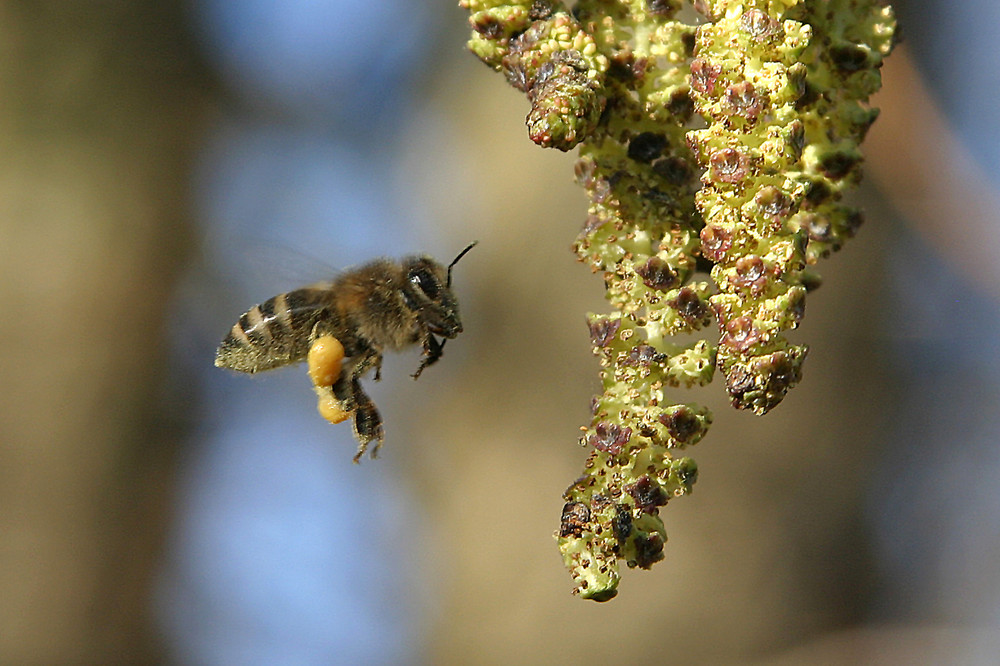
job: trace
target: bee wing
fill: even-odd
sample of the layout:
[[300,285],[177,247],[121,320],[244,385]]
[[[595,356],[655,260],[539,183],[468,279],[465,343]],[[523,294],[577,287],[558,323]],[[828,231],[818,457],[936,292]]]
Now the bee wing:
[[330,307],[332,300],[332,282],[322,282],[276,296],[252,308],[242,315],[218,348],[214,365],[248,373],[255,373],[291,364],[304,360],[308,352],[312,330],[317,323],[334,315]]

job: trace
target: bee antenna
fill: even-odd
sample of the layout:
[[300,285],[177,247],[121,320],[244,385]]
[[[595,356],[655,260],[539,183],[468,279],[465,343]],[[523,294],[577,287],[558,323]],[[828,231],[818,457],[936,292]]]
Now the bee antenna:
[[447,267],[447,287],[451,288],[452,267],[466,254],[475,246],[477,245],[479,241],[474,241],[461,251]]

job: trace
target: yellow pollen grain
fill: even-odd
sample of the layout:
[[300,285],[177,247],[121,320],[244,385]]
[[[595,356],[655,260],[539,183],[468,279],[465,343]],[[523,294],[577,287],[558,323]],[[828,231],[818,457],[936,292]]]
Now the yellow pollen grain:
[[341,423],[349,417],[350,413],[344,410],[341,403],[327,390],[321,391],[317,389],[318,399],[317,410],[324,419],[334,424]]
[[[322,335],[314,341],[307,356],[308,371],[313,384],[318,387],[331,387],[340,376],[342,363],[344,356],[344,348],[340,341],[329,335]],[[324,411],[321,406],[320,411]]]

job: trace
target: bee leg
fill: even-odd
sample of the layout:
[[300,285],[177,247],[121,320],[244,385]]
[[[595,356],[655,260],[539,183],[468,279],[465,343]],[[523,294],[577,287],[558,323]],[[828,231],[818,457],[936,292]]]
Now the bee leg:
[[371,451],[371,457],[375,458],[384,438],[384,431],[380,414],[374,404],[358,383],[354,382],[353,388],[354,392],[355,411],[353,424],[355,436],[359,443],[358,450],[352,461],[359,463],[360,459],[368,449],[368,444],[374,440],[375,444]]
[[358,402],[356,398],[357,393],[361,390],[358,384],[360,377],[371,368],[375,366],[377,374],[380,370],[382,361],[382,354],[372,349],[368,348],[350,358],[348,369],[342,371],[336,382],[332,385],[332,390],[336,398],[343,403],[345,410],[352,411],[356,408]]
[[424,369],[436,362],[442,357],[444,345],[447,340],[443,339],[440,343],[432,334],[428,334],[423,343],[423,357],[420,365],[417,370],[412,376],[415,381],[418,378]]
[[350,377],[347,373],[342,373],[341,375],[331,388],[335,397],[341,404],[345,412],[353,412],[356,406],[354,394]]
[[352,381],[356,381],[365,373],[373,367],[376,372],[375,379],[379,380],[382,361],[382,356],[378,351],[369,348],[357,356],[350,373]]
[[358,450],[353,460],[357,464],[368,449],[370,443],[374,441],[375,445],[371,450],[371,455],[374,459],[384,438],[382,419],[372,400],[362,388],[359,379],[369,370],[375,367],[378,378],[383,356],[375,349],[365,348],[354,355],[351,361],[350,370],[343,372],[332,388],[334,394],[349,411],[353,411],[353,428],[355,437],[359,443]]

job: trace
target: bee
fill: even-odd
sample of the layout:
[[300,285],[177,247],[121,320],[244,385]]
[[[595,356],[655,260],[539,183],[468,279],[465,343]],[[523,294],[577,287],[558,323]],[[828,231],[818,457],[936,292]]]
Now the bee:
[[441,359],[445,343],[463,331],[456,299],[451,288],[453,266],[476,245],[476,241],[463,249],[447,267],[426,255],[410,256],[399,260],[377,259],[342,273],[332,281],[318,283],[278,295],[254,307],[242,315],[216,350],[215,366],[252,374],[306,361],[319,401],[318,410],[327,420],[337,423],[353,415],[353,432],[360,445],[353,461],[357,464],[372,442],[371,458],[375,457],[385,435],[381,415],[359,382],[368,371],[374,371],[374,381],[380,380],[383,355],[386,350],[398,351],[419,343],[423,349],[420,365],[412,376],[416,380],[425,368]]

